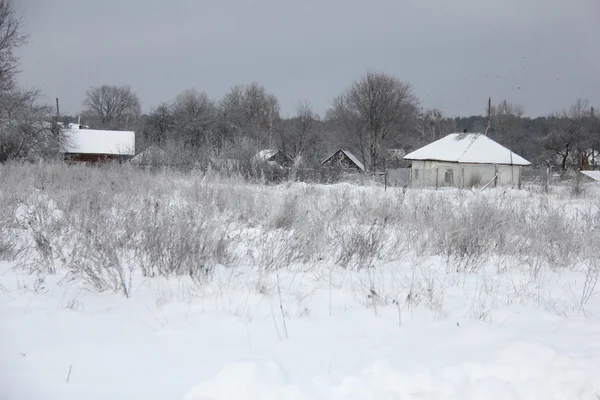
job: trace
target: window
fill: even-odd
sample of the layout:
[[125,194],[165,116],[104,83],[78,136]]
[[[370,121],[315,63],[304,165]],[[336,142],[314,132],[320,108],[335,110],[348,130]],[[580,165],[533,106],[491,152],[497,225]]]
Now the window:
[[451,169],[447,169],[445,173],[445,175],[444,179],[445,183],[449,185],[453,185],[454,184],[453,179],[453,170]]

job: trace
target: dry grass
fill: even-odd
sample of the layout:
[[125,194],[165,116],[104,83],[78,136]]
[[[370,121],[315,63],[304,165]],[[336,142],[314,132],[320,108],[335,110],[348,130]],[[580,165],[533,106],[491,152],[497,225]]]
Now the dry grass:
[[[378,263],[437,256],[444,260],[447,273],[474,273],[490,260],[502,260],[535,276],[544,268],[572,270],[586,267],[590,280],[589,287],[595,287],[600,255],[594,250],[600,241],[600,201],[579,194],[577,199],[524,191],[498,190],[482,191],[441,191],[370,187],[341,184],[331,186],[291,183],[270,186],[246,183],[239,177],[220,178],[213,173],[144,172],[127,166],[109,165],[101,168],[52,164],[6,164],[0,166],[0,186],[12,189],[0,191],[0,258],[17,261],[19,267],[36,274],[52,274],[65,268],[71,278],[81,280],[96,290],[113,290],[131,296],[131,275],[140,273],[148,277],[188,275],[200,284],[209,280],[215,266],[253,265],[264,271],[280,270],[296,263],[308,264],[322,262],[353,270],[369,269]],[[440,300],[427,288],[418,293],[429,293],[426,302],[434,308]],[[426,295],[412,293],[411,302]]]

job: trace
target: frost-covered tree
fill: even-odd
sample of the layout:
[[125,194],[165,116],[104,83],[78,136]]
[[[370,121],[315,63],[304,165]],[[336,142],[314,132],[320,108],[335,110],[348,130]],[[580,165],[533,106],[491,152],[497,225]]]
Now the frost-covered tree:
[[162,102],[156,107],[152,109],[146,117],[144,125],[142,129],[144,138],[145,145],[159,144],[164,144],[169,139],[169,135],[173,132],[175,125],[175,121],[170,103],[166,102]]
[[232,139],[237,138],[244,137],[248,138],[254,142],[256,147],[261,147],[266,146],[270,147],[274,144],[275,134],[275,129],[279,121],[279,104],[277,99],[274,95],[267,92],[265,88],[257,83],[253,83],[249,85],[236,85],[224,96],[219,105],[220,112],[223,123],[223,131],[226,136]]
[[16,50],[26,43],[28,36],[22,31],[23,23],[23,19],[17,16],[11,0],[2,0],[0,3],[0,95],[16,88],[15,76],[19,71],[19,60],[16,54]]
[[128,86],[102,85],[101,86],[88,88],[85,98],[82,104],[84,108],[83,112],[90,124],[95,127],[106,129],[129,129],[139,117],[141,113],[141,104],[138,96],[132,88]]
[[354,140],[354,144],[361,152],[366,165],[370,171],[380,170],[385,149],[397,145],[397,140],[404,135],[410,135],[414,130],[418,112],[419,101],[416,96],[411,85],[387,74],[368,71],[361,79],[355,82],[344,92],[333,100],[333,107],[329,114],[345,130],[346,134]]
[[315,161],[311,160],[320,154],[319,147],[322,141],[321,132],[322,134],[322,123],[319,117],[312,109],[308,101],[299,101],[296,106],[296,116],[292,118],[282,121],[278,129],[281,141],[282,150],[290,157],[295,158],[301,156],[304,160]]
[[416,126],[417,131],[421,137],[422,141],[426,143],[432,142],[439,139],[445,135],[457,131],[453,120],[446,118],[441,110],[437,108],[423,110],[419,115]]
[[18,88],[16,84],[16,77],[19,71],[19,61],[15,51],[27,42],[27,35],[22,31],[23,20],[17,16],[11,0],[0,0],[0,162],[12,159],[34,159],[56,155],[58,149],[59,137],[56,130],[56,126],[50,123],[51,108],[39,102],[40,94],[37,90],[23,90]]
[[570,108],[553,113],[549,119],[550,125],[550,131],[542,140],[544,147],[550,155],[559,157],[561,169],[565,170],[570,164],[580,168],[585,168],[588,161],[588,157],[594,144],[593,123],[591,116],[591,108],[588,100],[578,99]]
[[175,97],[171,105],[171,113],[173,120],[173,135],[183,144],[187,147],[197,148],[204,147],[206,148],[214,146],[216,139],[216,126],[217,116],[215,104],[205,92],[199,92],[195,89],[187,89]]

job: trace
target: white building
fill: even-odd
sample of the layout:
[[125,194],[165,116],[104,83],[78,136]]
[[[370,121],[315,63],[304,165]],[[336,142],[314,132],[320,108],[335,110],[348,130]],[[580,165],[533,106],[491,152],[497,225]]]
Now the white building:
[[115,160],[122,161],[132,158],[135,154],[135,132],[131,131],[117,131],[88,129],[83,125],[70,123],[68,129],[62,129],[63,139],[61,145],[60,152],[64,155],[65,159],[75,162],[100,162],[110,160]]
[[521,168],[532,164],[520,156],[481,133],[453,133],[428,145],[406,155],[404,159],[412,161],[412,171],[411,176],[413,184],[425,186],[450,186],[454,187],[493,186],[520,186]]

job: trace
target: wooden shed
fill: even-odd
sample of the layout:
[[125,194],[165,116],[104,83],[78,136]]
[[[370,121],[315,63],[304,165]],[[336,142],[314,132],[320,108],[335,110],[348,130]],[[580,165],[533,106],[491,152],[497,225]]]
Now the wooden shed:
[[321,166],[327,166],[333,168],[339,168],[344,169],[355,170],[361,172],[365,172],[366,170],[364,165],[359,159],[359,158],[350,151],[346,149],[339,149],[325,159],[321,164]]

